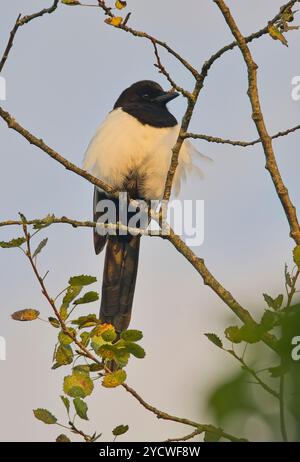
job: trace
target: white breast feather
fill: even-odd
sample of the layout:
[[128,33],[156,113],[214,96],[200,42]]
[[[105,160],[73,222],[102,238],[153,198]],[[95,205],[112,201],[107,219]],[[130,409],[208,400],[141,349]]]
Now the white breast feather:
[[[162,199],[166,177],[170,164],[172,153],[172,148],[176,142],[179,131],[179,126],[160,128],[152,127],[141,123],[134,117],[124,112],[120,107],[109,113],[96,132],[89,145],[84,158],[83,168],[116,189],[121,189],[125,178],[132,172],[137,172],[138,176],[144,179],[142,186],[143,197],[149,199]],[[192,163],[192,155],[197,152],[190,142],[185,140],[180,152],[179,163],[174,180],[175,194],[179,193],[181,181],[194,170],[199,172],[199,168]]]

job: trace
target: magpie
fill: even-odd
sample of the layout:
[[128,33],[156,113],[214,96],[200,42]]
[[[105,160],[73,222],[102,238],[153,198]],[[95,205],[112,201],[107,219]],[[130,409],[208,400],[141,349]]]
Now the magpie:
[[[180,128],[176,119],[168,109],[166,105],[180,94],[172,90],[165,92],[158,83],[150,80],[144,80],[135,83],[121,93],[113,108],[97,130],[86,151],[83,168],[111,186],[114,190],[127,192],[131,199],[154,200],[158,201],[162,199],[166,179],[172,155],[172,148],[176,142]],[[138,267],[140,235],[129,235],[125,236],[100,234],[94,229],[94,247],[97,255],[106,247],[101,298],[100,318],[103,323],[112,323],[118,333],[128,328],[130,321]],[[177,195],[180,188],[180,183],[193,169],[201,173],[192,160],[193,154],[198,152],[189,141],[185,140],[180,151],[178,167],[174,179],[174,187]],[[100,219],[97,204],[108,199],[108,195],[95,186],[93,204],[94,222]]]

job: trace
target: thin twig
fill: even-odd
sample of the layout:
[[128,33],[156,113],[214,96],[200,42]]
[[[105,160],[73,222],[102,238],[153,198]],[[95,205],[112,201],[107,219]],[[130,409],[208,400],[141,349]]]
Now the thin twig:
[[55,0],[50,8],[45,8],[38,12],[30,15],[23,16],[19,15],[12,30],[11,30],[9,39],[3,55],[0,62],[0,74],[3,69],[13,45],[15,36],[19,28],[20,27],[39,17],[41,17],[46,14],[50,14],[54,12],[57,8],[59,0]]
[[[183,134],[184,138],[188,138],[199,139],[209,142],[220,144],[228,144],[234,146],[246,147],[253,146],[262,142],[260,138],[253,141],[247,141],[235,140],[225,139],[218,137],[211,136],[203,134],[199,134],[187,132],[187,133]],[[282,137],[284,137],[299,130],[300,129],[300,125],[295,126],[295,127],[288,129],[284,131],[281,131],[270,137],[273,139],[276,139]]]
[[240,31],[229,9],[223,0],[213,0],[221,11],[231,31],[237,42],[247,67],[248,71],[248,94],[252,108],[252,118],[256,127],[262,143],[266,159],[266,168],[269,172],[279,199],[282,205],[290,227],[290,237],[298,244],[300,244],[300,228],[295,207],[290,198],[288,190],[284,183],[278,167],[274,151],[271,138],[267,130],[261,107],[258,89],[257,76],[257,65],[254,61],[246,40]]

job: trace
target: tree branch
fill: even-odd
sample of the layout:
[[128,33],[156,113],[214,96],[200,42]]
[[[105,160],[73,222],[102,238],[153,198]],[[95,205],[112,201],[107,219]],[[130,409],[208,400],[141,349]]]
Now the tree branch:
[[3,55],[0,62],[0,73],[1,73],[6,62],[10,52],[13,46],[15,36],[19,28],[20,27],[39,17],[41,17],[46,14],[50,14],[54,12],[57,8],[59,0],[54,0],[54,1],[51,7],[42,9],[42,10],[34,14],[21,17],[21,15],[19,15],[13,28],[10,33],[9,39]]
[[[211,136],[203,134],[199,134],[187,132],[187,133],[183,134],[184,138],[188,138],[199,139],[204,140],[208,142],[220,144],[228,144],[234,146],[246,147],[253,146],[262,142],[260,138],[253,141],[245,141],[225,139],[218,137]],[[299,130],[300,129],[300,125],[295,126],[295,127],[288,129],[284,131],[281,131],[271,137],[273,139],[275,139],[286,136]]]
[[296,209],[291,200],[287,189],[282,179],[276,160],[271,138],[267,130],[261,108],[258,90],[257,77],[257,65],[253,59],[245,38],[241,33],[229,9],[223,0],[213,0],[221,11],[229,27],[237,42],[242,54],[248,70],[248,94],[252,108],[252,118],[255,124],[262,143],[266,159],[266,168],[269,172],[278,196],[285,212],[290,228],[290,235],[294,240],[296,244],[300,245],[300,229]]

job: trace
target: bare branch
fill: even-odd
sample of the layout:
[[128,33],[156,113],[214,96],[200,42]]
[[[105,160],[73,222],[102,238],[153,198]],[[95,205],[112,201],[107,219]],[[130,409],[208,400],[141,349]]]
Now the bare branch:
[[[223,47],[217,52],[210,57],[203,65],[201,72],[201,74],[204,78],[207,76],[208,72],[214,63],[222,56],[228,51],[232,50],[239,45],[237,41],[233,41],[233,42]],[[265,27],[254,33],[246,37],[245,38],[246,43],[249,43],[256,39],[260,38],[264,35],[268,34],[268,25],[265,26]],[[296,3],[300,1],[300,0],[291,0],[283,5],[280,9],[280,11],[272,20],[268,21],[268,24],[274,24],[281,16],[281,12],[289,7],[293,7]]]
[[39,17],[41,17],[46,14],[50,14],[54,12],[57,8],[59,0],[54,0],[53,4],[50,8],[45,8],[38,12],[31,15],[23,16],[19,15],[13,28],[10,33],[10,36],[6,47],[3,55],[0,62],[0,73],[1,73],[6,62],[10,52],[13,46],[15,36],[19,28],[20,27]]
[[248,94],[252,108],[252,118],[255,124],[262,143],[266,159],[266,168],[269,172],[279,198],[283,207],[290,226],[290,235],[294,240],[296,244],[300,245],[300,228],[295,208],[289,196],[287,188],[284,183],[276,161],[271,138],[266,127],[260,103],[257,80],[257,65],[253,59],[245,38],[241,33],[229,9],[223,0],[213,0],[221,11],[229,27],[237,42],[246,63],[248,71]]
[[191,420],[185,418],[181,418],[171,415],[156,408],[148,403],[132,388],[128,384],[124,383],[121,386],[137,400],[143,407],[157,416],[157,418],[161,419],[175,422],[190,426],[195,427],[199,433],[206,432],[212,433],[216,433],[220,436],[230,441],[246,441],[243,439],[241,439],[229,434],[224,432],[220,429],[214,427],[210,425],[200,424]]
[[[225,139],[218,137],[211,136],[203,134],[199,134],[187,132],[187,133],[183,134],[184,138],[188,138],[199,139],[204,140],[208,142],[220,144],[228,144],[234,146],[246,147],[253,146],[262,142],[260,138],[253,141],[245,141]],[[300,125],[298,125],[292,128],[282,131],[281,131],[271,137],[273,139],[275,139],[286,136],[299,130],[300,129]]]
[[195,437],[201,434],[202,432],[200,430],[196,430],[191,433],[182,437],[172,438],[166,440],[166,442],[173,442],[186,441],[190,440]]

